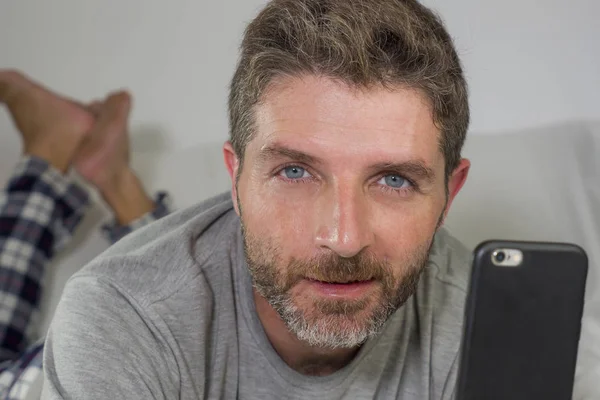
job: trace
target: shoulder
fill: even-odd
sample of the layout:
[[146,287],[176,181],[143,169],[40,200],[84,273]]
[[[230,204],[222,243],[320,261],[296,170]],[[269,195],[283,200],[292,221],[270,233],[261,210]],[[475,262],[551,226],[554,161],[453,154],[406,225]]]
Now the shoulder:
[[127,236],[100,255],[72,277],[67,286],[80,285],[88,279],[103,281],[135,298],[142,303],[150,303],[166,297],[195,281],[200,287],[204,286],[205,280],[203,268],[218,251],[229,251],[227,247],[231,237],[239,227],[238,218],[234,211],[229,193],[225,193],[198,204],[174,213],[143,228]]
[[434,240],[430,254],[429,263],[429,268],[433,269],[436,280],[441,284],[453,287],[466,294],[470,277],[472,258],[472,252],[459,240],[450,233],[447,229],[442,227],[437,233]]
[[467,297],[471,268],[471,252],[456,238],[445,229],[441,228],[436,235],[430,253],[429,262],[423,273],[416,296],[420,309],[427,315],[433,317],[432,322],[452,337],[460,337],[464,315],[464,309]]
[[431,381],[435,390],[442,394],[443,388],[452,387],[455,380],[464,320],[465,306],[471,269],[471,251],[444,228],[438,231],[435,237],[430,254],[429,263],[423,274],[416,298],[420,314],[420,326],[429,328],[422,328],[421,333],[429,336],[424,341],[430,345],[430,365],[434,366]]

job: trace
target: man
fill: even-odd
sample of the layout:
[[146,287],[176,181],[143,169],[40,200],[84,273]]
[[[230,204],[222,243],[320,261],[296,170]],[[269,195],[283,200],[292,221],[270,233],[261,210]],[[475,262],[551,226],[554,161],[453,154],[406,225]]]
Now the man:
[[5,105],[22,138],[24,154],[15,169],[6,187],[0,195],[0,398],[15,399],[25,398],[31,382],[41,373],[42,343],[35,343],[26,350],[27,345],[37,334],[36,315],[39,309],[43,283],[47,268],[54,255],[69,242],[86,211],[89,201],[88,193],[66,173],[73,164],[81,175],[96,187],[114,212],[115,221],[103,227],[109,238],[113,243],[133,230],[168,214],[165,193],[160,193],[155,202],[148,196],[128,163],[128,145],[127,122],[130,105],[129,94],[119,93],[89,107],[82,106],[51,92],[17,72],[0,70],[0,104]]
[[470,162],[460,157],[469,119],[466,83],[452,41],[439,20],[415,0],[276,0],[268,3],[246,30],[229,100],[231,140],[224,145],[225,163],[232,180],[232,191],[171,216],[117,243],[111,250],[78,273],[68,284],[49,333],[45,351],[46,398],[209,399],[373,399],[450,399],[454,391],[469,259],[468,251],[440,227],[452,201],[466,180]]

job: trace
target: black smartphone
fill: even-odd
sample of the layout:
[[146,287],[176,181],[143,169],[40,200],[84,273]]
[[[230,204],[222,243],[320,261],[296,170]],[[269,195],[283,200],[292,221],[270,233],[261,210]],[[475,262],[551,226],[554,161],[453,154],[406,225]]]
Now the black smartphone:
[[573,244],[497,240],[483,242],[475,250],[466,306],[460,365],[457,385],[456,400],[571,400],[572,395],[583,308],[588,265],[587,255],[583,249]]

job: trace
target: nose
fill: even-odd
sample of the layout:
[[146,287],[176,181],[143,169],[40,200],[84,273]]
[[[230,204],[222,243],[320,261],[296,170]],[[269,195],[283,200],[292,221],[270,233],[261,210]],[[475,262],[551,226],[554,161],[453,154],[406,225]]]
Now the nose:
[[315,240],[318,247],[328,249],[345,258],[354,256],[373,243],[374,236],[369,219],[368,201],[362,191],[349,188],[337,187],[324,192],[316,205],[317,209],[317,216],[318,220]]

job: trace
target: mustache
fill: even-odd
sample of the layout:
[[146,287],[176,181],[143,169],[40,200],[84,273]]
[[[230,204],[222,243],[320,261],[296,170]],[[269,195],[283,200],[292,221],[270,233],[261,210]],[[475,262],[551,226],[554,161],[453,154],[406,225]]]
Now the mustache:
[[391,276],[392,270],[391,266],[384,261],[380,260],[371,254],[364,252],[348,258],[342,257],[336,254],[324,254],[307,260],[291,259],[288,271],[288,278],[285,286],[290,287],[302,279],[308,279],[332,283],[346,283],[360,281],[376,280],[385,281]]

